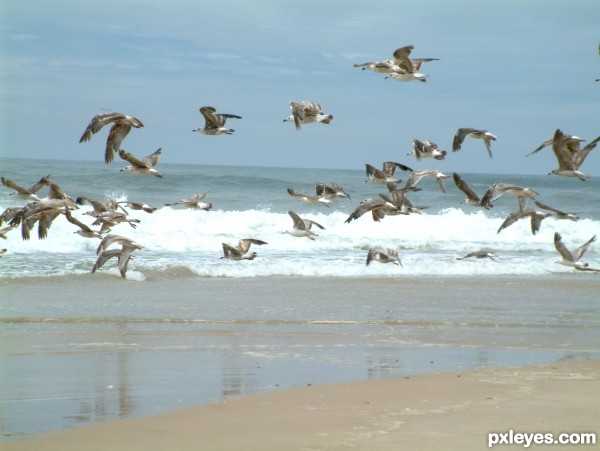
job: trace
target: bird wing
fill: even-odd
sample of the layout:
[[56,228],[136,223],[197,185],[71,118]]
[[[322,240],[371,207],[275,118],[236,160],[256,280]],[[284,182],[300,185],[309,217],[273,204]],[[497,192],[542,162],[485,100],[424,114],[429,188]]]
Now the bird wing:
[[101,130],[104,126],[117,120],[125,117],[125,115],[120,113],[111,112],[107,113],[102,113],[97,115],[93,117],[83,133],[79,141],[81,143],[90,140],[93,134],[94,134]]
[[596,241],[596,235],[594,235],[585,243],[576,250],[573,256],[574,260],[576,261],[580,259],[584,254],[587,250],[590,244]]
[[453,139],[453,151],[457,151],[460,150],[462,144],[465,138],[465,137],[474,132],[478,130],[471,128],[459,128],[455,134],[454,138]]
[[561,130],[557,129],[555,132],[552,142],[552,148],[554,152],[557,159],[559,165],[559,169],[567,169],[571,170],[575,169],[574,161],[573,160],[573,156],[569,150],[566,141],[565,136]]
[[520,219],[521,219],[525,216],[524,212],[521,212],[520,210],[510,213],[503,222],[497,231],[497,233],[510,226]]
[[292,218],[293,222],[293,227],[300,230],[307,230],[306,225],[300,216],[296,213],[290,210],[291,211],[288,211],[289,216]]
[[551,139],[546,141],[541,144],[534,150],[525,156],[529,156],[533,154],[538,152],[544,148],[544,147],[551,146],[553,142],[553,139]]
[[226,243],[222,243],[223,253],[224,251],[224,256],[227,258],[237,257],[241,257],[243,254],[247,252],[247,250],[243,251],[230,245]]
[[63,213],[68,221],[69,222],[77,226],[82,230],[85,232],[92,232],[92,229],[88,226],[72,216],[70,209],[66,208]]
[[454,172],[453,174],[453,178],[456,185],[469,199],[476,202],[480,202],[480,198],[466,182],[461,178],[459,174]]
[[157,165],[160,158],[162,152],[162,148],[159,148],[159,149],[150,155],[144,157],[142,161],[146,164],[146,167],[151,168],[152,168]]
[[0,179],[3,185],[14,190],[18,193],[20,194],[27,195],[32,194],[30,191],[23,187],[17,184],[13,181],[4,177],[1,177]]
[[394,62],[403,70],[409,73],[414,73],[415,70],[412,62],[409,56],[410,56],[411,52],[414,47],[413,45],[408,45],[397,49],[393,52]]
[[588,154],[595,148],[597,144],[600,140],[600,136],[595,139],[589,143],[582,149],[577,152],[574,157],[574,163],[576,168],[579,168],[583,163]]
[[122,149],[119,150],[119,155],[122,159],[127,161],[133,165],[134,166],[143,169],[147,169],[150,167],[143,161],[138,159],[133,155],[132,154],[127,152]]
[[131,130],[131,124],[127,123],[115,123],[111,128],[109,134],[106,144],[105,155],[105,163],[109,164],[113,160],[115,153],[118,153],[122,142]]
[[109,249],[100,253],[93,267],[91,272],[95,274],[95,271],[101,267],[109,260],[114,257],[120,256],[123,249]]
[[266,242],[261,240],[250,238],[246,238],[244,239],[240,239],[238,243],[238,249],[242,251],[244,255],[250,248],[252,244],[258,245],[262,245],[269,244]]
[[220,127],[219,121],[217,119],[214,114],[217,110],[211,106],[202,106],[199,110],[205,119],[205,129],[216,129]]
[[400,163],[389,161],[387,161],[383,163],[383,171],[386,175],[393,176],[397,168],[402,169],[400,170],[412,172],[414,170],[409,167]]
[[559,232],[555,232],[554,237],[554,244],[556,249],[559,253],[562,256],[563,260],[574,262],[575,261],[573,256],[569,250],[566,247],[562,241],[562,238]]

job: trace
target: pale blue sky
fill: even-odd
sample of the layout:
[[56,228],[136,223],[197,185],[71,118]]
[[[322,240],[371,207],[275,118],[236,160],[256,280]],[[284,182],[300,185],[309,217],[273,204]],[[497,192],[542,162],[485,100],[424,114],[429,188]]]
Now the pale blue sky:
[[[590,140],[600,135],[600,82],[593,81],[600,76],[600,1],[509,0],[495,1],[310,1],[128,1],[4,0],[0,5],[1,108],[0,155],[9,157],[102,160],[108,128],[81,145],[78,140],[93,115],[109,109],[138,117],[146,127],[130,132],[122,148],[141,157],[163,147],[162,163],[174,163],[363,169],[366,162],[377,165],[388,159],[416,167],[462,172],[546,174],[557,166],[550,148],[531,157],[523,157],[558,129]],[[430,76],[427,83],[386,80],[383,75],[353,68],[353,64],[389,58],[396,47],[414,44],[412,56],[440,58],[421,69]],[[330,125],[310,124],[298,132],[284,118],[289,115],[289,100],[320,102],[325,112],[335,116]],[[203,123],[198,107],[212,104],[219,112],[239,114],[244,119],[227,122],[237,131],[231,136],[204,136],[190,131]],[[462,151],[451,153],[452,137],[458,127],[484,128],[499,136],[492,146],[494,158],[490,161],[480,140],[465,141]],[[425,160],[419,162],[408,156],[412,138],[429,139],[450,152],[445,161]],[[587,158],[582,170],[600,177],[600,147]]]

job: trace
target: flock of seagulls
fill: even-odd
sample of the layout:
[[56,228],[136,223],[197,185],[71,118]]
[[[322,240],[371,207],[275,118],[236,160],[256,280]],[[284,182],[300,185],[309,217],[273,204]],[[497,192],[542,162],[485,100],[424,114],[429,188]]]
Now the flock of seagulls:
[[[129,238],[110,233],[115,226],[125,223],[135,229],[141,220],[128,217],[128,209],[137,210],[152,214],[157,208],[141,202],[107,199],[103,202],[83,197],[71,198],[48,175],[26,188],[2,176],[1,182],[17,196],[28,202],[25,206],[8,208],[0,216],[0,226],[7,222],[8,226],[0,229],[0,238],[6,238],[6,234],[20,226],[22,238],[28,240],[34,227],[38,225],[38,239],[45,239],[52,223],[60,214],[77,227],[76,233],[85,238],[101,239],[96,251],[97,259],[91,271],[95,272],[115,257],[120,274],[124,279],[133,253],[144,247]],[[386,187],[387,192],[360,202],[344,222],[350,223],[369,213],[373,221],[382,221],[387,216],[420,214],[425,207],[415,205],[407,198],[422,189],[416,185],[423,179],[430,179],[436,182],[443,194],[447,192],[445,182],[450,176],[434,169],[413,169],[401,163],[386,160],[380,168],[365,163],[367,182]],[[532,235],[538,232],[544,219],[550,217],[575,221],[579,219],[575,213],[562,211],[541,202],[535,197],[541,195],[531,188],[496,182],[479,197],[458,173],[454,172],[452,177],[457,188],[465,194],[464,204],[489,211],[500,197],[505,195],[516,198],[519,207],[507,216],[498,229],[497,234],[521,219],[530,218]],[[104,152],[104,162],[109,165],[117,155],[129,164],[120,171],[138,176],[164,177],[156,168],[162,153],[160,148],[150,155],[139,158],[121,148],[131,129],[145,127],[139,119],[122,113],[110,112],[94,115],[78,141],[82,143],[89,141],[106,126],[110,125]],[[584,182],[589,177],[580,170],[584,161],[600,140],[600,136],[583,146],[584,139],[564,133],[558,128],[552,138],[544,142],[526,156],[535,154],[547,147],[551,147],[559,165],[550,175],[574,177]],[[354,67],[383,74],[388,78],[404,82],[415,81],[426,82],[428,75],[420,72],[422,65],[439,59],[435,58],[410,58],[415,46],[407,45],[394,50],[390,59],[354,64]],[[320,104],[306,100],[300,102],[289,101],[291,114],[282,121],[294,123],[297,131],[304,125],[315,123],[330,124],[334,115],[324,113]],[[328,207],[338,198],[351,199],[340,184],[315,182],[315,194],[300,193],[289,186],[287,193],[301,202]],[[199,110],[204,119],[204,126],[191,130],[208,136],[233,134],[235,130],[226,126],[227,119],[242,119],[240,115],[218,112],[214,106],[202,106]],[[572,253],[563,243],[560,234],[554,235],[554,245],[561,258],[559,263],[584,271],[600,271],[579,260],[594,240],[595,236]],[[269,244],[257,238],[242,238],[236,246],[222,242],[223,258],[234,260],[253,260],[258,254],[249,247]],[[482,140],[489,157],[492,158],[491,143],[498,137],[487,130],[463,127],[457,130],[452,141],[452,152],[460,151],[466,138]],[[324,230],[323,226],[308,218],[301,218],[296,212],[288,210],[293,225],[282,233],[300,238],[317,239],[316,229]],[[411,155],[418,160],[427,159],[444,160],[449,153],[430,140],[413,138]],[[213,204],[205,201],[207,193],[198,193],[164,205],[209,211]],[[368,249],[366,261],[367,267],[373,261],[403,266],[395,249]],[[92,209],[82,214],[92,217],[91,226],[73,217],[72,211],[88,204]],[[478,258],[489,258],[493,260],[497,257],[491,250],[484,249],[472,252],[457,259]],[[408,175],[407,181],[401,186],[400,171]],[[48,195],[40,198],[42,188],[48,188]],[[533,201],[538,209],[526,207],[529,201]]]

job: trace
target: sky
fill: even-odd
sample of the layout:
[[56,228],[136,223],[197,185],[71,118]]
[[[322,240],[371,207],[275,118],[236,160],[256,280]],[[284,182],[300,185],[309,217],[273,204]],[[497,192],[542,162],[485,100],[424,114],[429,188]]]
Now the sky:
[[[103,161],[108,126],[86,143],[78,141],[93,115],[112,110],[139,118],[145,127],[131,130],[121,147],[141,158],[162,147],[161,163],[320,168],[363,169],[366,162],[378,166],[384,161],[396,161],[412,167],[461,172],[544,175],[558,166],[550,148],[531,156],[524,157],[559,129],[590,141],[600,135],[600,33],[600,0],[493,0],[485,1],[317,0],[203,0],[137,1],[3,0],[0,5],[0,157]],[[375,73],[354,68],[353,64],[390,58],[396,48],[413,44],[412,58],[439,58],[420,69],[429,76],[427,82],[399,82]],[[309,124],[296,131],[292,122],[282,122],[290,113],[289,101],[311,100],[322,105],[324,113],[335,116],[330,125]],[[226,123],[237,131],[232,135],[207,136],[191,131],[204,124],[198,108],[207,104],[220,112],[243,116]],[[497,135],[490,160],[481,141],[467,139],[459,152],[452,152],[452,138],[459,127],[483,128]],[[413,138],[430,140],[449,152],[444,161],[420,160],[409,155]],[[582,171],[600,177],[600,145],[585,161]]]

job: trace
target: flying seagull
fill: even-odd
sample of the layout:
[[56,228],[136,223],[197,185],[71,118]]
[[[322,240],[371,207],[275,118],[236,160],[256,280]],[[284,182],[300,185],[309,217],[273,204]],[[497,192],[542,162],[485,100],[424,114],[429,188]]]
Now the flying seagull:
[[400,169],[404,171],[412,172],[413,170],[411,168],[400,163],[389,161],[383,162],[383,167],[381,170],[369,164],[365,164],[367,179],[366,181],[369,181],[375,184],[379,184],[398,183],[402,181],[394,178],[394,176],[396,169]]
[[552,215],[549,213],[545,213],[537,211],[534,209],[523,209],[510,213],[507,217],[503,222],[497,231],[499,233],[504,229],[510,226],[519,220],[530,216],[531,233],[534,235],[539,231],[542,221]]
[[211,106],[202,106],[199,110],[204,117],[205,123],[204,127],[200,127],[193,130],[206,135],[232,134],[236,130],[225,127],[226,120],[229,118],[241,119],[243,117],[232,114],[216,113],[216,109]]
[[[393,54],[393,58],[381,61],[370,61],[365,63],[352,65],[356,68],[360,68],[363,70],[371,70],[378,73],[382,73],[407,72],[411,70],[406,60],[406,56],[409,55],[414,47],[411,44],[410,46],[406,46],[396,49]],[[409,59],[414,71],[415,68],[418,71],[423,63],[438,60],[437,58],[421,58],[417,59]]]
[[592,236],[589,240],[573,252],[569,251],[562,241],[561,233],[555,232],[554,239],[554,246],[561,256],[561,260],[556,262],[563,265],[572,267],[578,270],[600,272],[600,269],[590,268],[588,263],[583,263],[579,260],[587,250],[590,244],[596,241],[596,235]]
[[240,239],[237,246],[232,246],[226,243],[222,243],[223,250],[224,256],[220,258],[223,258],[235,260],[253,260],[257,256],[256,252],[249,253],[249,250],[252,244],[257,245],[264,245],[269,243],[261,240],[250,238],[246,238],[244,239]]
[[333,115],[324,115],[320,104],[310,101],[306,101],[298,102],[290,101],[289,104],[292,114],[285,119],[284,122],[289,121],[293,121],[297,130],[301,130],[301,125],[316,122],[320,122],[324,124],[329,124],[333,118]]
[[320,195],[314,196],[302,193],[296,191],[291,188],[286,188],[289,195],[309,204],[320,204],[329,207],[332,202],[331,197]]
[[485,249],[474,251],[473,251],[462,257],[458,257],[455,259],[460,260],[461,260],[469,258],[475,258],[479,259],[484,258],[488,258],[494,261],[496,261],[497,255],[489,250]]
[[552,140],[552,148],[557,159],[559,167],[548,174],[561,176],[576,177],[580,180],[585,181],[589,176],[580,171],[581,166],[589,154],[596,146],[600,140],[600,136],[590,142],[583,148],[574,147],[564,133],[559,129],[557,129]]
[[113,124],[111,128],[107,139],[105,151],[105,163],[109,163],[113,161],[114,156],[120,149],[121,143],[129,133],[132,127],[139,128],[143,127],[143,123],[137,118],[123,114],[114,112],[99,114],[93,117],[81,137],[79,142],[81,143],[90,140],[93,134],[97,133],[105,126],[109,124]]
[[160,147],[158,150],[140,160],[132,154],[125,151],[123,149],[119,150],[119,156],[124,160],[125,160],[131,164],[123,168],[120,172],[127,172],[139,176],[154,176],[160,178],[164,176],[153,167],[158,163],[162,150]]
[[370,249],[367,254],[366,265],[369,266],[372,261],[377,261],[384,264],[387,263],[392,263],[397,265],[402,266],[402,264],[397,251],[392,249],[388,249],[384,251],[377,249]]
[[168,206],[183,205],[189,208],[196,209],[201,209],[207,211],[212,208],[212,203],[203,202],[203,200],[207,195],[209,193],[199,193],[194,195],[190,198],[182,199],[172,203],[166,203],[163,205]]
[[[312,221],[308,222],[293,211],[289,210],[288,213],[292,219],[293,223],[293,228],[287,230],[282,233],[287,234],[296,237],[306,237],[312,240],[314,240],[317,235],[310,230]],[[315,223],[321,228],[323,227]]]
[[414,155],[417,160],[424,158],[433,158],[437,160],[443,160],[448,153],[444,150],[440,150],[437,144],[430,141],[426,140],[421,141],[413,138],[412,142],[413,148],[412,152],[411,152],[406,155]]
[[449,176],[439,171],[427,169],[419,169],[412,172],[407,181],[406,187],[409,189],[414,188],[417,183],[424,177],[431,178],[437,182],[442,192],[446,193],[445,186],[445,179],[450,177]]
[[497,136],[493,134],[488,131],[471,128],[459,128],[456,133],[453,140],[453,151],[457,151],[461,149],[462,144],[465,138],[468,137],[479,139],[482,139],[486,147],[489,157],[492,158],[491,145],[491,141],[497,139]]
[[435,59],[411,59],[410,55],[415,46],[411,45],[408,45],[397,49],[393,53],[394,61],[393,71],[389,73],[390,74],[384,78],[390,78],[399,81],[405,82],[414,80],[418,80],[422,82],[426,82],[428,75],[420,73],[419,71],[423,62],[427,62]]
[[344,191],[343,187],[336,183],[327,184],[320,182],[316,182],[315,187],[317,198],[319,196],[332,199],[333,198],[345,198],[350,199],[350,195]]

